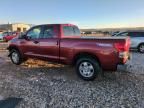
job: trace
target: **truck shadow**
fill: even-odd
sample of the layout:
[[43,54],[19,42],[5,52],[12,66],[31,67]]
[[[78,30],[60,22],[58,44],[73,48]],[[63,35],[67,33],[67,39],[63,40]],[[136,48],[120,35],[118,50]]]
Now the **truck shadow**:
[[78,78],[75,71],[74,67],[60,64],[52,63],[51,63],[44,61],[31,59],[27,61],[21,65],[22,67],[25,71],[24,73],[28,76],[42,76],[44,75],[48,77],[63,77],[67,79],[76,79]]

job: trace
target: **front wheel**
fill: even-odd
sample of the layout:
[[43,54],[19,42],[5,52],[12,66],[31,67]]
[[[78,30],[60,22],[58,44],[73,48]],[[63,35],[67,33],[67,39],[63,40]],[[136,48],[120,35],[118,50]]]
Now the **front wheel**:
[[76,66],[76,70],[78,75],[83,79],[89,81],[94,80],[98,74],[101,70],[101,66],[100,68],[99,63],[94,59],[89,57],[87,58],[81,58],[77,61]]
[[14,50],[11,50],[10,54],[11,52],[10,57],[10,58],[12,62],[13,63],[17,65],[19,65],[23,62],[22,61],[21,55],[18,50],[12,49]]
[[142,44],[140,44],[138,48],[138,50],[140,53],[144,53],[144,43]]

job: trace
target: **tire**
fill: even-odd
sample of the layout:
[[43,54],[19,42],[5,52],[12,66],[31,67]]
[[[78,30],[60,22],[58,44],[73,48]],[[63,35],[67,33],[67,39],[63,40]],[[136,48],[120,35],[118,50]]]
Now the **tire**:
[[144,53],[144,43],[143,43],[138,46],[138,50],[140,53]]
[[84,80],[88,81],[92,81],[96,78],[98,74],[101,70],[101,68],[97,60],[94,59],[90,57],[84,57],[79,59],[78,59],[76,63],[76,69],[78,76]]
[[21,55],[19,51],[15,49],[12,49],[10,52],[10,58],[13,64],[20,65],[22,62],[23,61]]

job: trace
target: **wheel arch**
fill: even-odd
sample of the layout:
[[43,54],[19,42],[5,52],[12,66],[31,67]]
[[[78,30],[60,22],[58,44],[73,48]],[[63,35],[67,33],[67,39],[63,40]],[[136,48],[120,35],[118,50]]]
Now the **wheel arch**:
[[143,44],[144,44],[144,42],[140,42],[142,43],[139,43],[137,48],[141,47],[139,46]]
[[11,52],[13,49],[18,51],[21,55],[23,58],[23,55],[20,50],[17,46],[9,46],[8,49],[10,53],[8,56],[10,56]]
[[9,46],[8,49],[10,51],[14,49],[19,51],[20,52],[19,48],[16,46]]
[[72,64],[75,65],[78,59],[82,58],[83,57],[90,57],[94,59],[98,62],[99,66],[101,66],[101,63],[98,57],[95,55],[91,53],[86,52],[83,52],[79,53],[74,56]]
[[141,42],[138,46],[137,48],[140,53],[144,53],[144,51],[141,51],[140,48],[141,45],[144,45],[144,42]]

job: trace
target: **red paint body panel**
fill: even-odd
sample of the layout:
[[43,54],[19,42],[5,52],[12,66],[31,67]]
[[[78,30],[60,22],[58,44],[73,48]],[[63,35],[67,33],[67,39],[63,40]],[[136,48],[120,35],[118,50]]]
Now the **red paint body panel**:
[[[114,39],[113,41],[107,40],[90,40],[84,39],[86,40],[82,39],[62,39],[60,43],[60,61],[66,64],[71,64],[76,55],[80,54],[81,53],[87,53],[91,55],[93,55],[99,60],[101,65],[104,70],[116,70],[118,64],[121,62],[119,58],[119,54],[116,52],[114,46],[113,48]],[[96,43],[105,43],[110,44],[113,46],[111,47],[102,47],[97,45]],[[120,40],[118,41],[122,41],[124,40]]]
[[[17,47],[23,56],[27,58],[32,57],[50,61],[55,62],[71,65],[78,54],[86,53],[92,55],[96,58],[98,59],[103,70],[116,70],[119,63],[124,63],[122,58],[119,57],[120,53],[115,47],[115,44],[118,43],[125,45],[127,45],[127,49],[122,52],[129,52],[129,43],[130,45],[128,38],[123,38],[119,39],[113,38],[82,38],[79,36],[64,36],[63,31],[63,26],[74,26],[76,25],[68,24],[55,24],[57,25],[52,25],[50,26],[54,26],[54,30],[56,35],[52,38],[42,39],[32,39],[34,40],[18,39],[18,38],[11,40],[9,47],[9,49],[12,47]],[[126,60],[127,62],[127,58],[123,58]],[[34,42],[38,42],[37,44]]]

